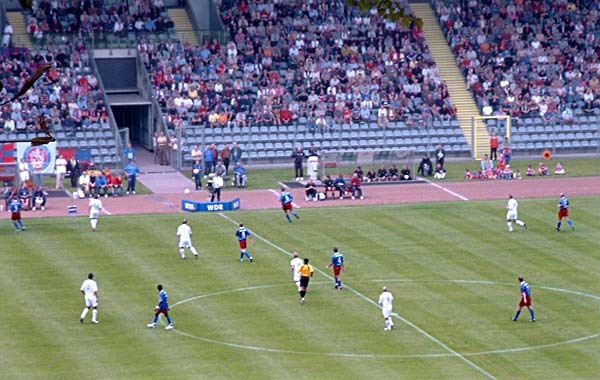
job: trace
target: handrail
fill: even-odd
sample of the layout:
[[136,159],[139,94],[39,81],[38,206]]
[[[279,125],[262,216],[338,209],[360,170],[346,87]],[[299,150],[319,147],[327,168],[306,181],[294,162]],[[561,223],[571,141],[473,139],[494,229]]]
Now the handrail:
[[148,73],[140,55],[139,49],[136,49],[136,61],[138,77],[143,82],[137,86],[142,90],[142,95],[145,99],[149,99],[152,103],[152,114],[154,122],[151,133],[153,134],[162,131],[167,135],[167,129],[162,116],[161,108],[156,99],[152,86],[148,77]]

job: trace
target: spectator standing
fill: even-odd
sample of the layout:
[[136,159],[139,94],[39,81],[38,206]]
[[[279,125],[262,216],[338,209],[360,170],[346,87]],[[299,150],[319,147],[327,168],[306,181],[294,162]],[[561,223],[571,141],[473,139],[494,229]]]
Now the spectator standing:
[[169,164],[167,155],[168,153],[168,140],[167,136],[164,135],[164,132],[160,131],[158,136],[157,139],[157,145],[160,165],[167,165]]
[[505,137],[504,139],[502,151],[502,155],[504,156],[505,161],[505,165],[509,165],[512,155],[511,149],[511,145],[508,137]]
[[126,194],[128,194],[132,191],[132,194],[136,194],[135,187],[136,189],[136,178],[140,171],[138,166],[135,160],[132,160],[124,169],[124,171],[127,176],[128,183],[127,186]]
[[227,176],[231,158],[231,151],[229,145],[230,144],[225,144],[224,148],[220,151],[219,155],[222,162],[225,167],[225,176]]
[[43,171],[42,162],[39,160],[35,160],[32,165],[33,169],[33,181],[34,187],[42,186],[43,184]]
[[159,159],[158,140],[158,133],[155,132],[153,136],[152,137],[152,142],[154,158],[154,164],[159,163]]
[[201,190],[202,186],[202,181],[201,183],[203,167],[200,159],[196,159],[196,160],[192,166],[192,175],[195,181],[195,187],[196,191]]
[[213,154],[211,146],[207,144],[204,153],[205,173],[207,177],[212,171],[214,163]]
[[298,146],[291,156],[294,160],[295,175],[295,179],[296,181],[303,180],[303,162],[305,155],[301,146]]
[[241,162],[242,160],[243,151],[242,150],[238,145],[236,142],[234,142],[231,149],[231,160],[234,162]]
[[69,175],[72,189],[77,187],[79,178],[81,174],[81,167],[79,162],[76,158],[75,156],[72,156],[67,165],[67,172]]
[[9,22],[7,22],[3,32],[2,45],[4,47],[10,47],[12,35],[13,35],[13,28]]
[[246,187],[247,185],[247,176],[246,169],[240,164],[242,163],[238,161],[236,164],[235,168],[233,170],[234,176],[234,180],[233,182],[235,187]]
[[490,155],[489,157],[493,160],[497,160],[497,151],[499,144],[498,137],[495,132],[496,131],[492,131],[490,138]]
[[46,202],[48,193],[44,190],[42,186],[40,186],[34,191],[33,198],[33,206],[32,210],[35,211],[38,206],[40,207],[43,212],[45,209]]
[[68,164],[65,158],[61,155],[60,154],[55,164],[56,166],[56,189],[64,189],[64,179],[67,172],[67,166]]
[[357,197],[362,200],[363,198],[364,200],[361,184],[362,186],[362,178],[356,173],[354,173],[352,178],[350,182],[352,194],[352,199],[356,199],[354,198]]
[[223,179],[220,175],[216,174],[214,175],[212,187],[213,187],[211,198],[211,202],[215,202],[214,201],[216,197],[218,203],[221,201],[221,190],[224,184]]
[[443,168],[444,164],[446,153],[444,149],[442,144],[439,144],[434,154],[436,159],[436,165],[438,162]]
[[131,143],[128,143],[126,148],[123,151],[125,161],[123,162],[132,162],[130,161],[135,159],[135,157],[136,153],[134,148],[133,148]]
[[317,149],[314,145],[315,144],[311,143],[309,148],[307,156],[310,157],[319,157],[319,155]]
[[169,153],[170,161],[175,167],[175,168],[180,169],[179,161],[179,146],[178,141],[175,135],[171,134],[169,138],[168,149]]
[[196,144],[192,149],[191,152],[191,157],[193,161],[202,160],[203,158],[203,154],[201,150]]
[[18,165],[18,169],[20,182],[21,184],[30,180],[29,165],[26,163],[24,158],[21,158],[19,163]]

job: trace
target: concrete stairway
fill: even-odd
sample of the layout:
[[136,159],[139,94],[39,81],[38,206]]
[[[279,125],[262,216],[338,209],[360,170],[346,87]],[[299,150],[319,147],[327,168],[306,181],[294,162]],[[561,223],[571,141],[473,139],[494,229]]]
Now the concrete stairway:
[[457,65],[455,57],[446,40],[431,6],[427,3],[411,3],[410,6],[416,15],[423,20],[423,31],[433,59],[436,63],[442,78],[447,84],[450,96],[457,109],[457,118],[466,140],[469,143],[474,154],[474,158],[479,159],[489,148],[489,135],[484,123],[481,119],[475,119],[475,139],[472,139],[471,118],[481,116],[476,103],[471,93],[467,87],[465,79]]
[[168,14],[170,18],[174,23],[176,32],[181,42],[182,41],[189,41],[193,46],[197,46],[199,43],[198,37],[193,28],[193,26],[190,20],[187,12],[185,8],[168,8]]
[[22,12],[18,11],[6,11],[7,18],[13,29],[12,43],[18,46],[24,46],[32,50],[32,43],[30,38],[26,30],[25,21]]

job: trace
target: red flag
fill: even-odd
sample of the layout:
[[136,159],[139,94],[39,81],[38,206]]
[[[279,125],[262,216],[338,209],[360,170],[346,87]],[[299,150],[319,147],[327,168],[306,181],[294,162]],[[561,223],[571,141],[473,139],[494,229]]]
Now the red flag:
[[0,156],[1,160],[0,162],[5,163],[14,163],[15,147],[16,149],[15,143],[3,143],[5,144],[0,144]]

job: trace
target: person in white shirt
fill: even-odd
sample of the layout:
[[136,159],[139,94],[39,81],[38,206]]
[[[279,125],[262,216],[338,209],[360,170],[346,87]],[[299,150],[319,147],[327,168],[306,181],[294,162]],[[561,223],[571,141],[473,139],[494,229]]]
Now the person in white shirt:
[[94,198],[90,199],[89,204],[89,215],[91,227],[93,232],[97,231],[96,230],[97,225],[99,216],[102,209],[102,203],[100,199],[99,198],[99,194],[95,194]]
[[184,249],[187,248],[191,251],[196,259],[199,257],[197,250],[193,246],[191,240],[192,231],[188,223],[187,219],[184,219],[179,227],[178,227],[176,235],[177,235],[179,247],[179,251],[182,259],[186,258]]
[[518,219],[518,203],[510,193],[508,202],[506,206],[507,212],[507,217],[506,215],[508,230],[509,232],[513,232],[512,222],[514,222],[520,226],[526,229],[527,227],[526,223]]
[[293,280],[296,285],[298,289],[299,292],[300,290],[300,279],[301,275],[299,271],[299,269],[303,264],[303,260],[298,256],[297,252],[293,252],[293,258],[290,263],[292,274],[293,272]]
[[9,47],[11,42],[11,38],[13,34],[13,28],[9,22],[7,22],[5,27],[4,30],[2,41],[2,45],[8,47]]
[[19,176],[21,183],[25,182],[30,180],[29,167],[29,165],[25,162],[24,158],[21,158],[21,159],[18,166]]
[[215,197],[219,203],[221,200],[221,190],[224,185],[224,183],[223,179],[219,174],[215,174],[213,178],[213,189],[211,197],[211,202],[215,202]]
[[98,322],[97,318],[98,296],[98,287],[96,282],[93,278],[93,273],[89,273],[87,278],[82,284],[80,290],[84,297],[85,302],[85,306],[80,317],[80,322],[83,323],[85,317],[90,309],[92,309],[92,323],[97,324]]
[[64,189],[64,180],[67,170],[67,160],[61,155],[60,154],[58,158],[56,161],[56,189]]
[[394,298],[391,292],[389,292],[388,288],[384,286],[381,293],[379,297],[378,303],[382,306],[382,312],[385,322],[385,326],[384,331],[388,331],[393,329],[394,325],[391,315],[392,311],[392,303]]

